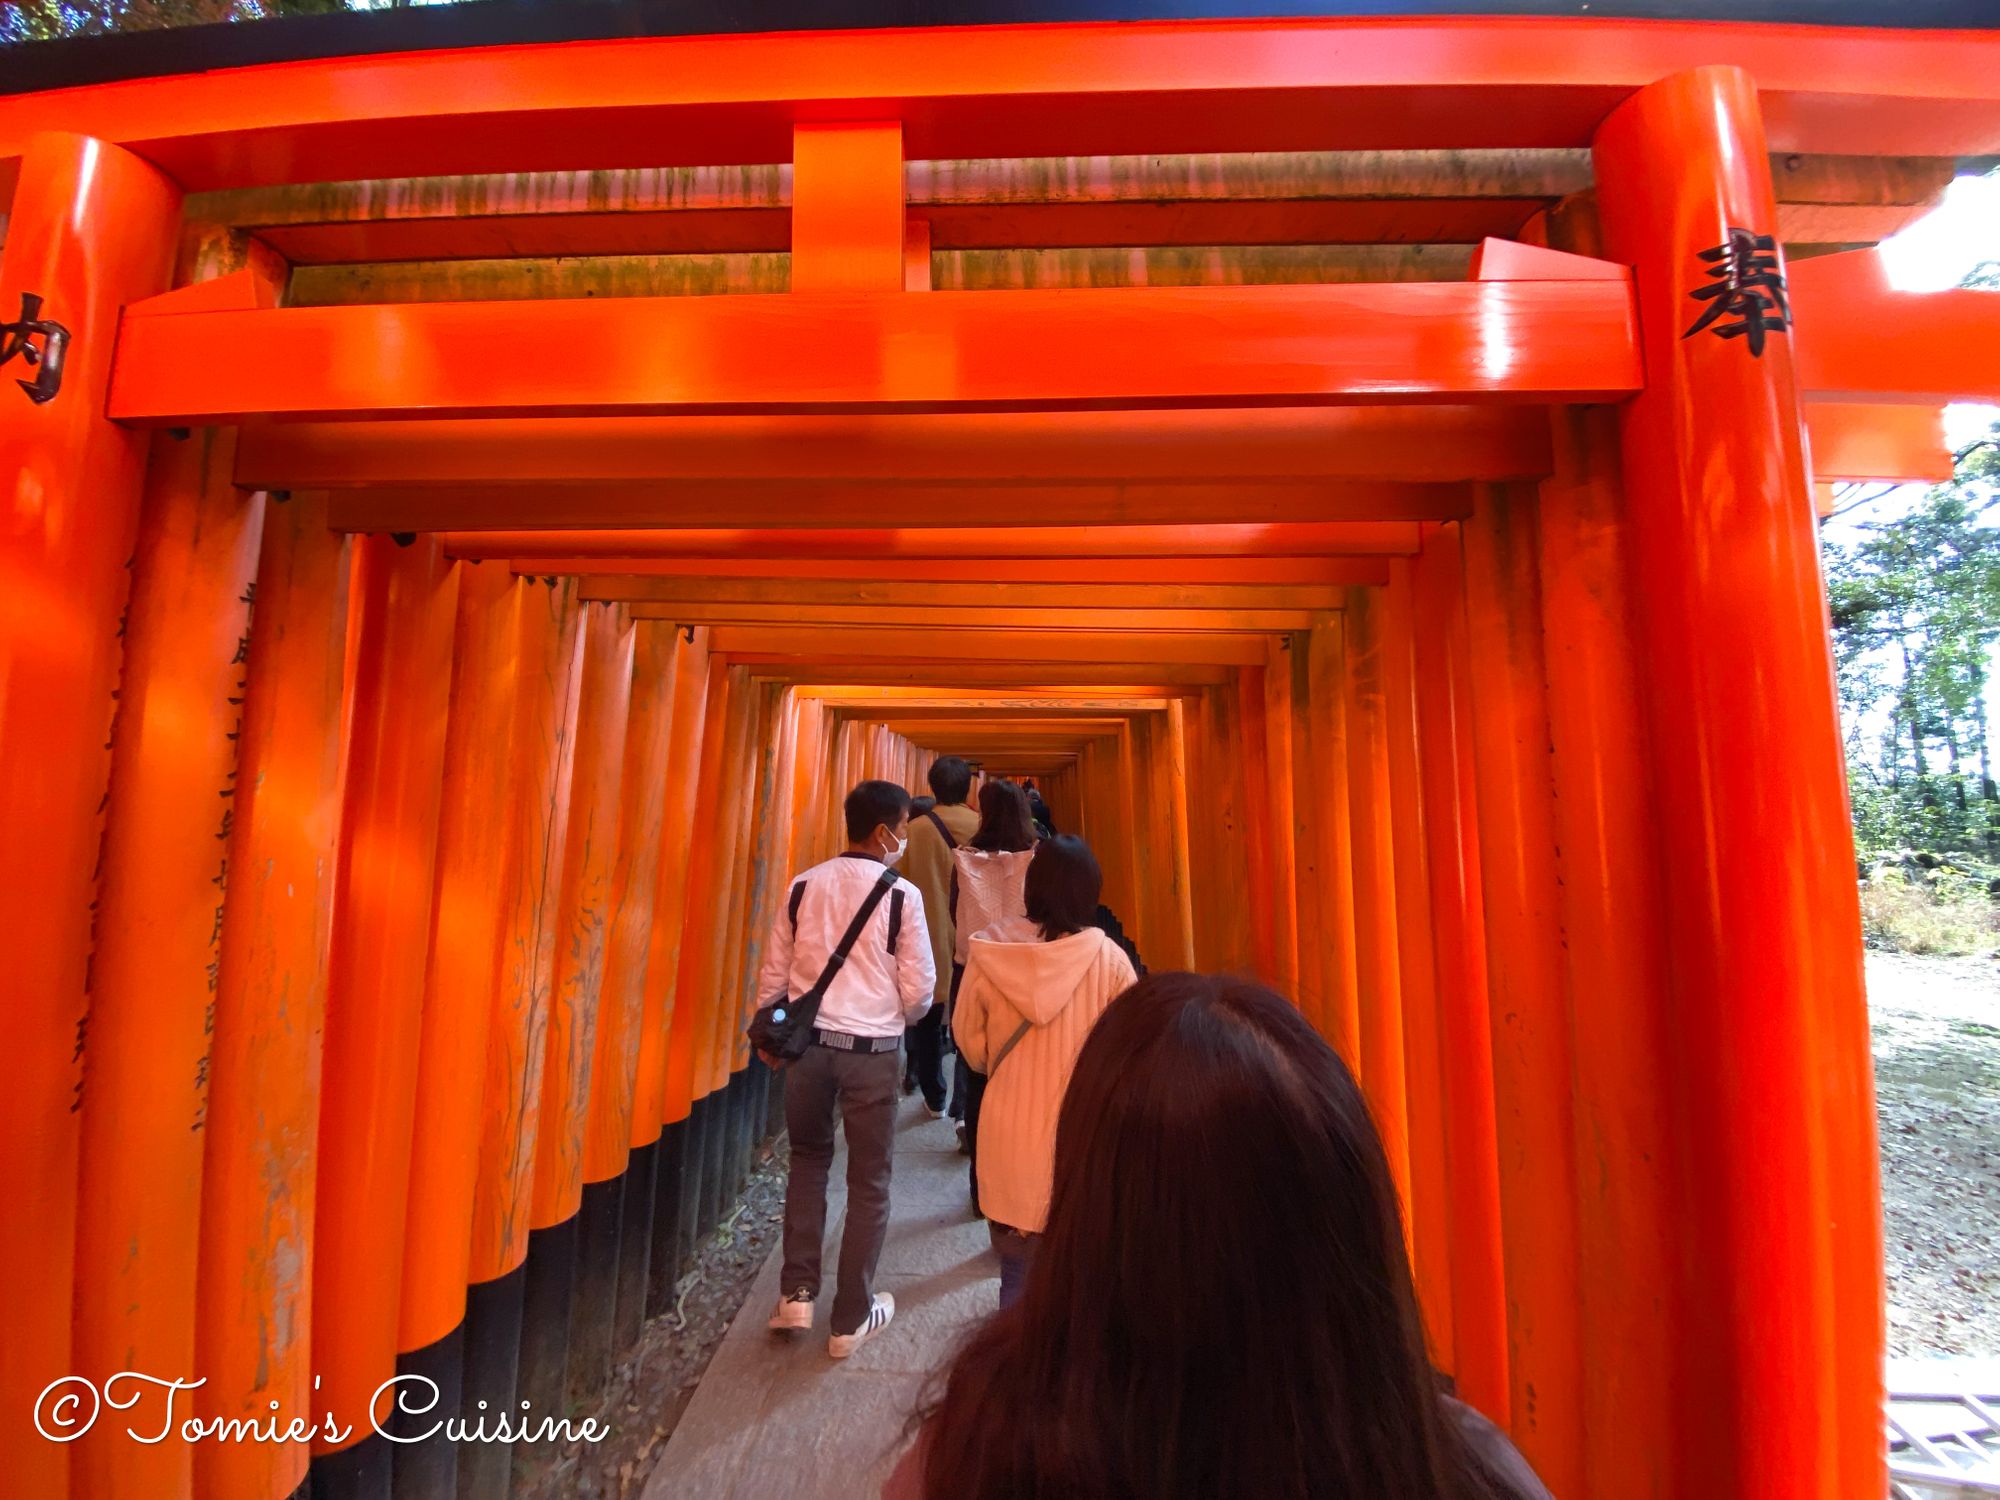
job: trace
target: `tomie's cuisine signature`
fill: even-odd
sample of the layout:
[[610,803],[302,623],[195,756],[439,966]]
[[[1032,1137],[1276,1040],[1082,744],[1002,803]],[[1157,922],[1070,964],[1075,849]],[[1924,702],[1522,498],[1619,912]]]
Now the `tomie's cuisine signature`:
[[[124,1370],[98,1385],[81,1376],[65,1376],[50,1383],[36,1398],[34,1425],[44,1438],[56,1443],[74,1442],[95,1428],[105,1411],[130,1412],[149,1395],[155,1395],[140,1425],[125,1427],[126,1438],[141,1444],[159,1444],[177,1436],[184,1442],[254,1442],[287,1444],[319,1439],[337,1446],[353,1438],[356,1428],[329,1411],[314,1418],[284,1414],[278,1401],[270,1401],[270,1416],[224,1418],[191,1416],[179,1398],[206,1385],[206,1379],[170,1379]],[[428,1377],[412,1374],[395,1376],[379,1385],[369,1400],[369,1427],[389,1442],[411,1444],[440,1437],[447,1442],[602,1441],[610,1429],[595,1419],[530,1418],[530,1402],[521,1402],[522,1413],[488,1412],[488,1402],[478,1401],[476,1413],[440,1417],[426,1426],[421,1421],[439,1410],[440,1390]]]

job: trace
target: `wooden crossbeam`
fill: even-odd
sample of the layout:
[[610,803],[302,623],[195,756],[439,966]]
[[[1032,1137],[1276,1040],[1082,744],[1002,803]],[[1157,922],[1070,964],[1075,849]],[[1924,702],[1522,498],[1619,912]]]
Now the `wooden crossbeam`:
[[126,319],[107,401],[112,418],[146,427],[225,423],[263,416],[302,419],[751,411],[933,411],[1604,400],[1632,393],[1641,382],[1630,289],[1621,283],[1541,281],[1042,292],[906,294],[902,292],[229,311]]
[[945,645],[967,628],[1031,628],[1044,631],[1247,632],[1286,632],[1310,628],[1314,616],[1311,610],[1251,608],[1012,608],[1002,607],[797,604],[737,601],[705,603],[641,603],[630,606],[633,618],[666,620],[683,625],[730,625],[775,623],[803,626],[902,626],[933,629]]
[[[992,274],[959,252],[1070,247],[1460,245],[1515,233],[1537,208],[1592,186],[1588,151],[1560,149],[1305,152],[909,162],[905,174],[905,202],[928,227],[942,285],[971,285]],[[789,164],[485,175],[328,183],[196,194],[187,203],[190,220],[251,230],[303,272],[292,279],[292,305],[382,285],[398,266],[546,258],[538,277],[589,258],[659,261],[648,273],[667,283],[677,274],[756,274],[757,259],[781,256],[791,245]],[[1785,152],[1770,159],[1784,240],[1820,243],[1874,242],[1904,226],[1936,200],[1956,168],[1953,157],[1830,156]],[[312,268],[367,263],[372,274],[349,280],[317,277]],[[499,275],[467,271],[475,286]],[[673,261],[710,262],[706,273]]]
[[1021,483],[1045,481],[1376,479],[1440,482],[1534,477],[1549,471],[1547,421],[1537,411],[1493,406],[1431,405],[1182,411],[556,418],[530,423],[498,420],[296,423],[245,428],[238,446],[236,482],[254,488],[658,480],[695,481]]
[[[633,559],[610,557],[512,557],[511,570],[526,576],[592,575],[650,580],[675,579],[886,583],[893,582],[1041,585],[1157,585],[1171,588],[1218,586],[1284,593],[1297,588],[1386,584],[1390,563],[1387,555],[1247,557],[1132,557],[1113,554],[1088,557],[1002,558],[980,555],[970,543],[963,556],[947,558],[900,558],[743,560]],[[1091,547],[1094,535],[1114,528],[1075,527],[1074,548]]]
[[[843,580],[704,578],[644,578],[612,573],[594,573],[579,579],[579,596],[586,600],[616,600],[677,608],[695,604],[794,607],[893,606],[954,612],[962,610],[1055,610],[1081,608],[1104,610],[1329,610],[1343,607],[1345,589],[1326,585],[1244,585],[1099,583],[1084,585],[1039,583],[882,581],[868,578]],[[1379,565],[1386,583],[1386,565]]]
[[1162,689],[1185,691],[1223,683],[1235,669],[1221,664],[1142,662],[1040,664],[993,658],[946,660],[912,657],[895,659],[836,656],[822,646],[788,652],[743,649],[740,645],[727,659],[747,668],[760,679],[802,686],[864,691],[900,688],[928,688],[958,691],[1005,688],[1062,693],[1092,689],[1120,693]]
[[[616,560],[620,571],[639,573],[819,577],[853,576],[855,560],[868,562],[867,576],[956,577],[956,573],[919,570],[955,562],[981,567],[1009,559],[1037,566],[1053,561],[1246,560],[1269,566],[1283,561],[1313,566],[1325,561],[1413,554],[1419,547],[1419,527],[1411,522],[1325,521],[1287,524],[994,526],[784,530],[707,529],[492,531],[446,532],[441,540],[449,556],[517,559],[528,573],[543,559],[595,564],[577,571],[604,571],[605,559]],[[1242,581],[1336,582],[1337,576],[1301,575],[1288,580],[1271,573]],[[873,571],[884,564],[913,566],[906,576]]]
[[[328,510],[330,525],[345,531],[460,532],[482,528],[714,528],[732,534],[746,527],[779,529],[949,528],[954,521],[976,531],[1001,514],[1030,528],[1087,528],[1133,525],[1284,525],[1332,522],[1404,522],[1456,519],[1470,513],[1471,501],[1467,485],[1352,482],[1026,485],[991,490],[973,486],[575,484],[459,486],[386,486],[332,492]],[[1088,539],[1079,539],[1078,550],[1088,553]]]
[[1263,666],[1267,654],[1266,635],[1252,634],[1096,631],[1052,631],[1028,629],[964,629],[952,631],[947,639],[934,627],[717,625],[710,633],[711,650],[733,655],[740,653],[850,662],[876,657],[951,665],[984,660],[1043,664],[1043,677],[1054,664],[1087,663],[1106,665],[1148,663],[1199,666]]
[[1953,401],[2000,402],[2000,295],[1981,290],[1910,292],[1892,290],[1878,252],[1867,250],[1813,258],[1793,265],[1788,274],[1795,327],[1799,384],[1808,397],[1820,401],[1892,403],[1934,408]]
[[2000,133],[2000,35],[1767,27],[1705,23],[1401,18],[937,29],[629,39],[343,57],[0,98],[0,185],[4,192],[29,133],[60,128],[139,148],[190,191],[281,182],[481,172],[786,161],[794,120],[843,118],[896,101],[911,159],[1317,149],[1584,146],[1605,114],[1634,89],[1681,68],[1733,62],[1758,79],[1776,151],[1951,155],[1993,150]]

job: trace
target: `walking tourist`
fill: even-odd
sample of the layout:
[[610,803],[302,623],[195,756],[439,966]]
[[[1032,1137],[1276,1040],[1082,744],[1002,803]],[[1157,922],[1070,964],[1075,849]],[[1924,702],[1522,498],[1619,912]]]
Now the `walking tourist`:
[[908,1067],[922,1093],[926,1110],[933,1120],[944,1116],[947,1098],[942,1062],[947,1008],[950,994],[954,940],[953,852],[976,832],[980,819],[966,803],[972,780],[972,767],[959,756],[942,756],[932,764],[927,777],[935,800],[932,806],[912,813],[908,850],[900,869],[923,896],[936,979],[932,1009],[909,1031]]

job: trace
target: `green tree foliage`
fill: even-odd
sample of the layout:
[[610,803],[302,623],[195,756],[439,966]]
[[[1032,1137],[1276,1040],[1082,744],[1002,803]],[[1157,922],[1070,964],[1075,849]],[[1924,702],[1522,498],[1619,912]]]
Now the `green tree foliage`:
[[[2000,425],[1958,453],[1954,477],[1902,514],[1857,522],[1858,540],[1824,548],[1857,839],[1864,852],[1898,848],[1965,851],[2000,858],[2000,790],[1996,790],[1987,699],[1993,646],[2000,637],[2000,527],[1993,524],[2000,501]],[[1836,514],[1871,511],[1887,491],[1846,493]]]

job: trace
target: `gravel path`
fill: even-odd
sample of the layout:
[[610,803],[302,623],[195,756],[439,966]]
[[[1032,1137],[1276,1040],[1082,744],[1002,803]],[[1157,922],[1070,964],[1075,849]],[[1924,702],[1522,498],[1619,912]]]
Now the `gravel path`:
[[1882,1155],[1889,1303],[1889,1350],[1894,1356],[2000,1356],[2000,965],[1981,958],[1943,959],[1870,952],[1867,963]]

